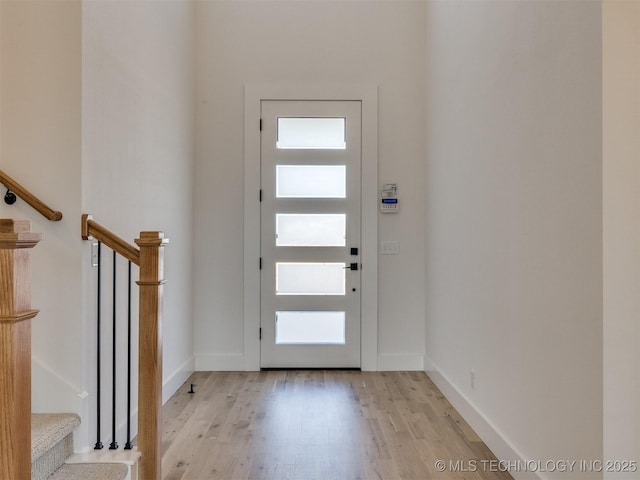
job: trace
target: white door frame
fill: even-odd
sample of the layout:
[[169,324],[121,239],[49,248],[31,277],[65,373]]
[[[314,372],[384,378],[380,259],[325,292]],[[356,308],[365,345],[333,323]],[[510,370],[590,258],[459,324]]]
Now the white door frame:
[[260,205],[259,201],[260,179],[260,135],[259,124],[261,100],[353,100],[362,102],[362,136],[361,243],[361,370],[366,371],[377,371],[378,343],[378,273],[378,234],[377,230],[378,184],[378,126],[377,85],[305,85],[283,84],[256,84],[250,83],[245,85],[244,98],[245,103],[244,122],[244,309],[243,317],[244,335],[244,368],[248,371],[260,370],[260,274],[259,267],[260,245]]

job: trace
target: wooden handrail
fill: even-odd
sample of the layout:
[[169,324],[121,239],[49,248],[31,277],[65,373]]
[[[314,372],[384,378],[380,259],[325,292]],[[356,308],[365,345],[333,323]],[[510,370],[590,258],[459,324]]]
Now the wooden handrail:
[[87,214],[82,214],[82,237],[84,241],[93,238],[103,243],[136,265],[140,266],[140,250],[136,247],[109,230],[95,221],[91,215]]
[[28,204],[50,221],[59,221],[63,218],[63,214],[60,212],[52,209],[7,174],[0,170],[0,182],[16,195],[24,200]]

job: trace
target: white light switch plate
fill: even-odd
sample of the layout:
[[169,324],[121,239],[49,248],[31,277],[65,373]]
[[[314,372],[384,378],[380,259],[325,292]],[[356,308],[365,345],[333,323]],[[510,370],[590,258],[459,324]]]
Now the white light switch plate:
[[386,255],[395,255],[399,254],[399,242],[397,241],[383,241],[382,244],[382,249],[381,254]]

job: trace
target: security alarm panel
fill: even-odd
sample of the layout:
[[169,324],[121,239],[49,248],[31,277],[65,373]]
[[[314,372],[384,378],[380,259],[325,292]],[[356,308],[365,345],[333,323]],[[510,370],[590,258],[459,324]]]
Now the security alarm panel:
[[383,184],[381,194],[380,213],[398,213],[399,209],[399,205],[397,193],[397,184],[393,183]]

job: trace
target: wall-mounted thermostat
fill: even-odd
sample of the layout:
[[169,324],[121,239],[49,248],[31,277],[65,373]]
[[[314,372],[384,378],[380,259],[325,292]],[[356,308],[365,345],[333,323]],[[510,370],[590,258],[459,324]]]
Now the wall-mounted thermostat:
[[381,192],[380,213],[398,213],[399,207],[397,192],[397,184],[393,183],[384,184]]

